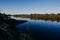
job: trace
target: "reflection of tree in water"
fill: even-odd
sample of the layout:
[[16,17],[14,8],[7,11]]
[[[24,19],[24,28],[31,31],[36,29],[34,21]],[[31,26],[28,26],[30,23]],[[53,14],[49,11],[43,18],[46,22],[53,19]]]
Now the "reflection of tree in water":
[[60,20],[56,20],[48,19],[33,19],[32,17],[32,20],[39,20],[37,21],[41,20],[48,21],[55,22],[53,21],[60,22]]
[[60,22],[60,20],[46,20],[44,21],[48,21],[55,22],[53,21]]

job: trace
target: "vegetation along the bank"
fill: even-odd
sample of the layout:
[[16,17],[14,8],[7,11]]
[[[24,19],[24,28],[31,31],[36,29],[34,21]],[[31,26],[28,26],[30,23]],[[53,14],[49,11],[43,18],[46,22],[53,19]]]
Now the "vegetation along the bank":
[[47,14],[49,13],[44,14],[40,14],[34,13],[36,14],[28,14],[30,15],[26,14],[20,14],[14,15],[12,16],[19,17],[27,18],[36,19],[40,19],[51,20],[60,20],[60,13],[54,14],[55,13]]
[[[16,27],[17,24],[20,24],[25,22],[27,21],[21,21],[13,19],[12,20],[9,16],[11,15],[8,15],[0,13],[0,40],[20,40],[21,37],[19,36],[21,36],[20,31],[19,33]],[[22,37],[22,39],[23,39],[23,38]]]

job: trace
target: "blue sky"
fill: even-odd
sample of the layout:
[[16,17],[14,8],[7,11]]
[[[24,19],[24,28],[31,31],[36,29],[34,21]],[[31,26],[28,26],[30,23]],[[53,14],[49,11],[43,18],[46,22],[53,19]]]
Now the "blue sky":
[[60,0],[0,0],[0,8],[1,12],[4,12],[8,14],[24,14],[37,13],[55,13],[59,12],[60,14]]

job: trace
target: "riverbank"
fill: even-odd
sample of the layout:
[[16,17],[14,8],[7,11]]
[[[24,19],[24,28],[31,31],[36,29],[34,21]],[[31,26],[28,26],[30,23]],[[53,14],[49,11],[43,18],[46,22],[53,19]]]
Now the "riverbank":
[[28,21],[25,21],[17,20],[9,18],[6,14],[1,14],[0,12],[0,40],[20,40],[20,31],[19,33],[16,27],[16,25],[26,22]]
[[14,15],[12,16],[19,17],[26,18],[37,19],[48,20],[60,20],[60,14],[59,13],[55,14],[51,13],[53,14],[31,14],[27,15],[29,14],[26,14],[22,15],[24,14],[18,15]]

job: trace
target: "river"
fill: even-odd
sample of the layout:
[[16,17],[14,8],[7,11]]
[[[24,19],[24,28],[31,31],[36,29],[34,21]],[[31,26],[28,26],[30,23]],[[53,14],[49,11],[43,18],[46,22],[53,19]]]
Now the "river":
[[17,28],[19,32],[24,32],[22,33],[28,32],[28,33],[31,37],[33,40],[60,40],[60,22],[59,21],[55,21],[45,20],[37,20],[26,18],[14,18],[17,20],[27,20],[27,22],[20,24],[19,24],[15,27]]

